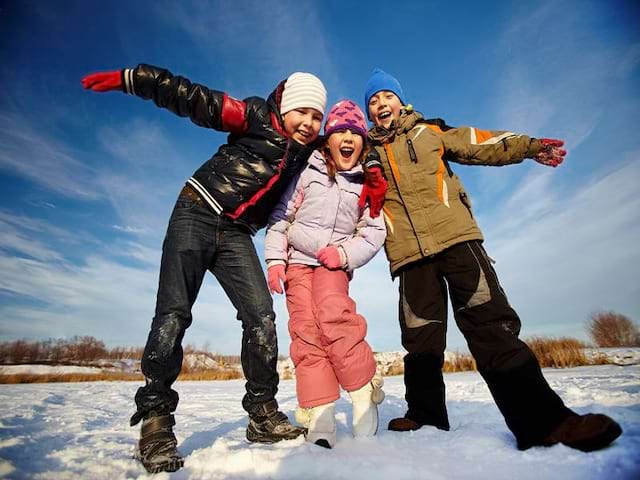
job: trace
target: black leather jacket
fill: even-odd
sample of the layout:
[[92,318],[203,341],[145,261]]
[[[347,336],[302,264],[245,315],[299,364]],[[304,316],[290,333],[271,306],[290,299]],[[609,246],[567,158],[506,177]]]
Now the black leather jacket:
[[284,80],[266,100],[258,97],[250,97],[241,101],[233,98],[224,93],[191,82],[184,77],[172,75],[168,70],[142,64],[133,69],[123,69],[122,74],[124,91],[147,100],[151,98],[157,106],[165,108],[182,117],[189,117],[196,125],[230,133],[225,144],[220,146],[215,154],[200,167],[187,182],[207,202],[214,212],[225,215],[247,226],[254,233],[267,224],[269,214],[284,191],[288,182],[305,166],[313,148],[289,141],[283,130],[279,107]]

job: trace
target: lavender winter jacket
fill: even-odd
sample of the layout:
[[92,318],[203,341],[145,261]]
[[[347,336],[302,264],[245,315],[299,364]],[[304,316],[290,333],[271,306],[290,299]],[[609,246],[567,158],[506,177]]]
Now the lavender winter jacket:
[[332,245],[341,247],[346,257],[348,270],[352,270],[366,264],[383,245],[387,233],[382,215],[374,219],[370,218],[368,206],[361,212],[358,206],[359,196],[363,187],[364,173],[360,164],[348,171],[337,171],[335,181],[328,176],[324,156],[318,151],[314,151],[309,160],[309,165],[292,181],[271,215],[265,239],[265,258],[268,264],[279,262],[294,264],[320,265],[316,257],[317,251],[324,247]]

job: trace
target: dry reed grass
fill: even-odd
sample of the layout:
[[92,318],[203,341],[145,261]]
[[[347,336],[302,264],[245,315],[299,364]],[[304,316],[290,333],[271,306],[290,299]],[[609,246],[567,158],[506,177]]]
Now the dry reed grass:
[[222,371],[218,370],[204,370],[200,371],[187,372],[179,375],[178,380],[187,381],[198,381],[221,380],[231,380],[243,378],[243,374],[236,370],[226,370]]
[[583,349],[587,346],[582,342],[568,337],[557,338],[532,337],[524,340],[537,357],[541,367],[545,368],[549,367],[554,368],[566,368],[593,364],[585,354]]
[[[139,382],[143,381],[143,376],[139,373],[109,372],[104,372],[93,374],[74,373],[62,374],[18,374],[0,375],[0,384],[17,384],[40,383],[84,382],[103,381],[134,381]],[[184,381],[229,380],[242,378],[242,374],[238,371],[234,370],[204,370],[183,373],[178,378],[179,381]]]
[[142,381],[144,377],[140,374],[119,372],[105,372],[94,374],[75,373],[59,374],[18,374],[0,375],[0,384],[16,384],[39,383],[81,382],[96,381]]
[[477,369],[475,359],[471,355],[465,354],[456,354],[453,360],[449,361],[445,361],[442,370],[443,372],[448,373],[467,371],[476,371]]
[[[586,365],[602,365],[612,363],[602,354],[597,354],[589,358],[584,352],[585,344],[578,340],[570,338],[555,338],[531,337],[525,341],[537,357],[542,368],[565,368]],[[0,384],[48,383],[53,382],[121,381],[143,381],[143,376],[138,373],[110,372],[104,372],[97,374],[84,374],[80,373],[60,374],[45,374],[41,375],[25,374],[0,375]],[[229,369],[215,369],[190,371],[185,368],[177,380],[186,381],[200,381],[242,379],[242,374],[239,370]],[[468,371],[473,371],[477,369],[476,362],[470,354],[457,354],[453,359],[444,363],[443,372],[448,373]],[[402,375],[404,371],[404,365],[402,361],[395,363],[385,372],[385,376]],[[287,379],[287,375],[283,375],[282,379]]]
[[[565,337],[559,338],[532,337],[524,340],[536,356],[542,368],[566,368],[589,365],[603,365],[612,363],[604,354],[595,354],[590,358],[584,352],[585,344],[579,340]],[[478,370],[476,363],[471,355],[458,353],[452,360],[444,362],[442,372],[449,373]],[[400,375],[404,373],[404,366],[401,362],[393,365],[385,375],[387,376]]]

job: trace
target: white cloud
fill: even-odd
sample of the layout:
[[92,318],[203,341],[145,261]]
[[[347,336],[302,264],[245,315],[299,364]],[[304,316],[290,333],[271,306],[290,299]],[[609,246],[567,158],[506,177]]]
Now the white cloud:
[[99,129],[97,134],[99,147],[108,154],[112,161],[100,167],[97,181],[121,222],[114,228],[154,242],[164,234],[174,201],[180,189],[193,170],[193,159],[185,158],[185,153],[180,153],[181,139],[175,138],[156,123],[137,118],[118,126]]
[[[27,259],[6,255],[0,251],[0,268],[4,274],[0,278],[0,289],[13,296],[0,307],[0,330],[4,338],[29,338],[70,337],[76,335],[92,335],[112,345],[144,345],[152,321],[158,278],[159,260],[140,267],[128,266],[101,255],[88,256],[81,266],[68,262]],[[235,312],[219,287],[215,288],[205,285],[193,312],[195,322],[188,332],[185,343],[203,344],[203,339],[211,339],[211,348],[224,353],[238,353],[241,333],[239,322],[235,322]]]
[[[494,54],[497,61],[494,78],[496,88],[487,104],[496,106],[486,111],[487,125],[540,138],[559,138],[564,140],[568,151],[567,162],[571,162],[585,142],[593,138],[599,128],[624,117],[630,101],[625,91],[629,76],[637,65],[639,57],[637,44],[626,47],[621,53],[619,43],[615,43],[593,27],[599,20],[601,5],[570,2],[561,4],[551,1],[543,1],[534,6],[514,3],[512,16],[505,23],[506,27],[496,43]],[[474,196],[480,201],[499,199],[497,195],[506,192],[528,172],[517,171],[534,167],[524,165],[516,168],[488,169],[475,169],[474,178],[479,184],[479,194]],[[563,18],[559,29],[558,18]]]
[[117,224],[112,226],[112,228],[118,231],[126,233],[138,234],[142,234],[147,232],[144,228],[140,228],[126,225],[128,226],[117,225]]
[[640,66],[640,43],[636,43],[627,47],[627,49],[622,51],[619,57],[619,62],[617,67],[617,71],[618,75],[625,77],[628,75],[632,74],[634,70]]
[[578,186],[576,191],[569,191],[550,175],[534,176],[517,189],[503,208],[484,225],[487,239],[486,245],[490,255],[498,260],[497,267],[503,284],[514,306],[521,313],[526,333],[585,336],[584,324],[590,312],[597,309],[614,309],[636,318],[640,318],[640,286],[637,281],[640,258],[637,242],[640,237],[640,197],[637,186],[640,175],[640,151],[628,155],[628,161],[616,170],[596,172],[591,182]]
[[[327,47],[321,20],[317,11],[319,4],[312,2],[299,2],[292,0],[276,2],[262,2],[258,0],[231,3],[211,1],[202,1],[186,5],[178,2],[163,2],[157,5],[156,14],[170,25],[181,29],[192,38],[194,47],[201,49],[203,57],[219,55],[237,57],[243,63],[236,68],[250,69],[252,75],[240,75],[236,72],[224,76],[226,84],[212,86],[237,95],[266,95],[267,92],[256,91],[256,87],[264,85],[265,78],[272,78],[273,86],[284,76],[305,66],[310,71],[320,76],[331,90],[341,90],[340,76]],[[219,73],[220,65],[213,60],[211,64],[214,73]]]
[[79,154],[72,149],[38,129],[20,114],[0,113],[0,168],[11,173],[24,177],[37,184],[68,197],[90,200],[98,199],[102,193],[95,188],[95,171],[89,165],[82,161]]
[[[54,238],[72,244],[77,243],[79,239],[71,233],[40,219],[36,219],[22,215],[15,215],[0,209],[0,250],[14,253],[42,261],[57,261],[63,258],[52,246],[49,241]],[[40,235],[44,240],[36,239]]]

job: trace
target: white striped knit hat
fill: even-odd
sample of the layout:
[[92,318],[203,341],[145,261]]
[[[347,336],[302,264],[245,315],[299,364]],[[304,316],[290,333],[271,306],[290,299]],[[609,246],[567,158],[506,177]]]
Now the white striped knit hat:
[[280,108],[281,115],[298,108],[313,108],[324,114],[327,96],[326,90],[321,80],[312,74],[301,72],[295,72],[287,78],[282,94]]

